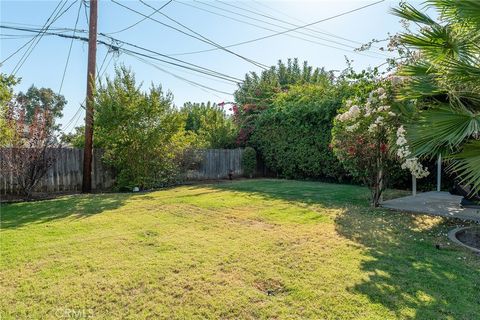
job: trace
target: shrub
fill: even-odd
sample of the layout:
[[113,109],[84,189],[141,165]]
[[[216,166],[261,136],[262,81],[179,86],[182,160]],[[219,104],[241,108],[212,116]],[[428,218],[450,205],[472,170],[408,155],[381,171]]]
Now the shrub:
[[342,102],[342,97],[345,93],[331,85],[299,85],[291,87],[289,91],[279,94],[274,101],[274,106],[260,115],[257,121],[251,142],[259,152],[267,167],[283,177],[299,179],[306,178],[341,181],[346,177],[345,171],[329,147],[331,136],[332,121]]
[[190,145],[191,137],[185,133],[182,117],[175,109],[172,102],[173,96],[169,93],[164,93],[160,87],[152,86],[148,92],[143,92],[137,87],[133,73],[124,67],[116,70],[116,75],[113,80],[107,79],[106,84],[101,85],[98,91],[96,99],[95,128],[95,139],[101,142],[101,146],[105,149],[104,161],[115,169],[117,188],[122,189],[128,189],[135,186],[145,189],[159,187],[176,182],[180,177],[184,150]]
[[256,170],[257,162],[256,156],[257,156],[255,149],[251,147],[246,147],[243,154],[242,159],[242,167],[245,175],[248,177],[252,178]]

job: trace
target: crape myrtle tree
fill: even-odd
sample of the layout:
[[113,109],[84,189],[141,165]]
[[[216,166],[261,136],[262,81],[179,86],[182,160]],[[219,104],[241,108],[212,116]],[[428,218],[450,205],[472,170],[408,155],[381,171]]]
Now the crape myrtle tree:
[[407,169],[417,178],[423,178],[429,174],[428,170],[421,165],[418,158],[413,155],[405,136],[405,129],[401,122],[401,115],[402,106],[397,105],[393,98],[393,91],[389,80],[381,80],[377,82],[366,82],[366,87],[371,89],[368,95],[362,94],[363,90],[359,90],[358,94],[350,100],[346,101],[344,106],[336,117],[332,133],[332,147],[335,154],[344,166],[346,170],[370,188],[372,205],[376,207],[380,204],[383,192],[387,185],[387,180],[396,162],[401,162],[401,169]]
[[[404,86],[399,95],[400,99],[414,102],[417,111],[406,128],[408,140],[411,146],[411,151],[417,156],[434,158],[441,153],[449,164],[448,168],[458,176],[461,183],[468,186],[475,192],[480,192],[480,24],[480,1],[472,0],[428,0],[423,12],[408,4],[404,4],[393,10],[394,14],[420,27],[416,30],[403,33],[399,37],[399,42],[416,53],[414,58],[399,66],[398,75],[403,77]],[[438,13],[438,18],[432,18],[427,14],[426,9]]]
[[6,148],[1,151],[1,170],[11,173],[15,178],[20,194],[30,199],[35,188],[48,171],[55,161],[55,148],[60,146],[56,143],[54,126],[55,118],[48,108],[37,107],[32,110],[31,106],[27,109],[25,105],[16,103],[13,101],[9,106],[6,122],[10,134]]

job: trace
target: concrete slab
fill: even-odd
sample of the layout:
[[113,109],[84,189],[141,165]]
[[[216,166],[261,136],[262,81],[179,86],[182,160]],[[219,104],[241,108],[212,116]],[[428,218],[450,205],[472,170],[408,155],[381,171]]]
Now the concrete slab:
[[480,222],[480,209],[462,208],[460,204],[462,197],[460,196],[452,195],[447,192],[426,192],[424,193],[420,193],[415,196],[410,196],[384,201],[381,205],[382,207],[397,210],[416,212],[447,217],[475,221]]

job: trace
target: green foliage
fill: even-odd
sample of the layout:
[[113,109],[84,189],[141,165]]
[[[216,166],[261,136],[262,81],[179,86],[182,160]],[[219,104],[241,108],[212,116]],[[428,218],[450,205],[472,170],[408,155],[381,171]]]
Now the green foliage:
[[235,141],[237,133],[236,127],[231,117],[227,116],[225,112],[222,108],[211,102],[203,103],[196,103],[186,102],[180,112],[185,118],[185,130],[190,133],[194,134],[195,138],[195,146],[199,148],[212,148],[216,149],[231,148],[235,148]]
[[267,106],[271,105],[276,94],[287,89],[292,85],[299,84],[319,84],[327,82],[331,74],[322,69],[310,67],[306,61],[300,66],[297,58],[293,59],[288,59],[286,64],[279,59],[277,66],[273,66],[269,69],[264,71],[259,75],[254,72],[247,74],[244,81],[239,87],[234,94],[235,100],[239,105],[250,104],[254,104]]
[[189,146],[190,138],[185,133],[182,118],[174,108],[172,102],[172,94],[163,92],[161,86],[152,86],[148,92],[142,92],[140,87],[136,85],[134,74],[125,67],[117,68],[114,80],[107,79],[106,84],[101,84],[96,95],[95,132],[95,139],[101,140],[101,144],[105,151],[104,160],[116,170],[117,177],[116,182],[119,188],[130,188],[134,186],[138,186],[143,189],[156,187],[171,183],[178,179],[181,162],[181,156],[185,148]]
[[288,91],[278,94],[273,103],[274,107],[262,113],[259,117],[252,138],[252,143],[259,151],[268,167],[284,177],[293,178],[309,178],[342,180],[345,174],[340,163],[335,157],[329,147],[331,136],[332,121],[338,109],[341,105],[344,95],[348,94],[349,88],[341,84],[323,84],[294,85]]
[[62,112],[64,107],[67,103],[63,95],[56,94],[51,88],[38,88],[33,85],[24,93],[22,91],[15,95],[14,103],[18,105],[21,108],[25,110],[25,123],[28,124],[32,123],[37,112],[41,113],[46,112],[52,120],[52,121],[49,125],[51,129],[57,130],[59,126],[55,124],[55,119],[59,118],[63,116]]
[[257,155],[255,150],[251,147],[246,147],[242,156],[242,167],[245,175],[248,177],[252,178],[255,173],[257,164],[257,158],[256,160]]
[[473,0],[456,1],[450,0],[429,0],[426,8],[435,10],[439,14],[439,19],[433,19],[427,14],[408,4],[403,4],[398,8],[393,10],[393,13],[408,21],[414,22],[420,26],[415,32],[407,32],[401,35],[400,40],[401,44],[417,51],[416,59],[409,61],[399,69],[399,74],[405,77],[406,81],[398,96],[402,99],[415,99],[418,112],[407,129],[411,143],[416,154],[423,157],[435,157],[439,153],[443,153],[446,159],[451,161],[451,167],[465,184],[473,186],[475,191],[480,192],[480,182],[476,173],[480,172],[480,163],[478,159],[478,147],[476,142],[480,140],[480,65],[479,61],[480,49],[478,45],[480,32],[480,2]]
[[[74,131],[69,133],[63,133],[60,138],[60,140],[63,144],[76,148],[83,148],[85,144],[85,127],[83,126],[77,126],[79,127],[75,127]],[[94,137],[94,147],[101,147],[101,146],[98,141],[98,137]]]
[[5,74],[0,73],[0,147],[7,145],[13,133],[10,127],[9,129],[7,115],[8,117],[8,104],[11,100],[13,96],[13,88],[20,80],[12,76],[8,76]]
[[256,120],[260,114],[274,106],[275,97],[279,94],[288,90],[291,86],[305,84],[313,84],[324,85],[331,82],[332,74],[322,69],[309,66],[306,61],[300,66],[297,59],[288,59],[286,64],[279,60],[277,66],[273,66],[269,69],[264,71],[259,75],[254,72],[247,74],[244,80],[234,94],[236,104],[233,109],[235,121],[239,127],[239,134],[237,140],[237,144],[241,146],[248,145],[250,137],[254,130]]

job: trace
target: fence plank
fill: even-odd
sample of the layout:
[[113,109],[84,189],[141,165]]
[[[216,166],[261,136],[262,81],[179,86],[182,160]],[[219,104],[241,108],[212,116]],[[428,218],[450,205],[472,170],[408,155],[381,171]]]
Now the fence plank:
[[[81,190],[83,166],[83,149],[71,148],[64,148],[58,149],[49,149],[48,152],[56,161],[49,169],[46,175],[36,186],[35,192],[53,192],[76,191]],[[236,177],[244,174],[241,165],[241,158],[243,154],[243,149],[237,149],[205,149],[193,151],[199,159],[199,163],[196,170],[190,170],[184,174],[186,180],[226,179],[228,175],[231,169]],[[101,159],[103,154],[103,150],[98,149],[94,150],[92,165],[93,169],[92,178],[92,190],[109,190],[114,184],[114,178],[109,168],[102,163]],[[16,194],[19,192],[18,187],[18,178],[11,173],[3,168],[0,171],[0,194]],[[7,148],[0,150],[0,157],[4,157],[11,150]]]

